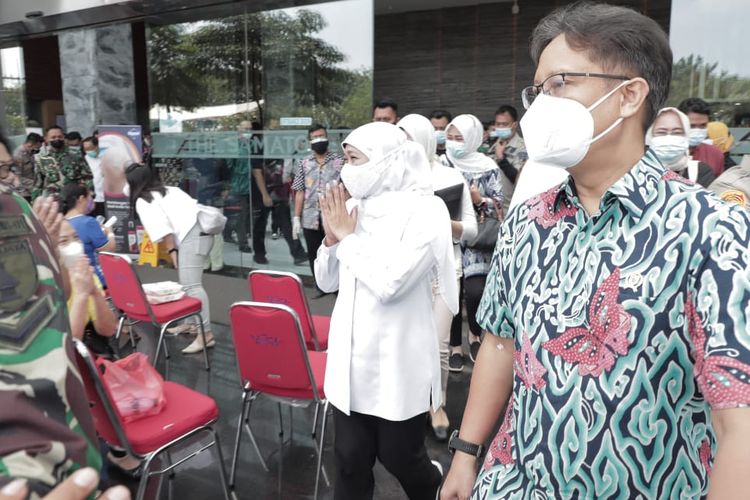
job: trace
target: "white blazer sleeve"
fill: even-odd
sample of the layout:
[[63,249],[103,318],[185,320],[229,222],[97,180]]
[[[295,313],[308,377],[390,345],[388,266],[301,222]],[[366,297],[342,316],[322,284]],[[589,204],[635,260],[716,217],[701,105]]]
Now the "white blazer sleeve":
[[323,243],[319,247],[316,259],[314,263],[315,279],[318,287],[324,292],[328,293],[335,292],[339,287],[339,261],[337,257],[337,251],[339,244],[328,247]]
[[477,220],[467,183],[464,181],[462,197],[462,211],[461,215],[462,231],[461,241],[470,242],[476,238],[478,231]]
[[[436,228],[435,223],[423,217],[415,217],[407,226],[404,232],[404,238],[396,244],[383,242],[367,236],[354,234],[348,236],[338,244],[337,255],[339,262],[347,266],[354,276],[370,290],[382,304],[393,301],[419,283],[436,263],[431,247],[431,243],[436,234],[449,234],[449,228],[442,227]],[[446,225],[449,225],[449,218],[445,217]]]

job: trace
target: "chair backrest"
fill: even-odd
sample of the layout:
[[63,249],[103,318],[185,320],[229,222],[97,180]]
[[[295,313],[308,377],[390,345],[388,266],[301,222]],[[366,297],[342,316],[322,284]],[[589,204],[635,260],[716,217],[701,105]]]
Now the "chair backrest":
[[127,256],[108,252],[99,252],[99,258],[101,267],[108,286],[108,291],[114,305],[127,315],[152,316],[150,307],[143,292],[142,285],[133,267],[131,259]]
[[286,272],[257,270],[250,273],[248,277],[248,281],[252,300],[262,302],[286,305],[296,312],[300,320],[303,334],[306,343],[313,343],[317,351],[320,347],[313,326],[312,318],[300,278],[295,274]]
[[321,400],[315,383],[298,316],[290,307],[280,304],[253,302],[237,302],[230,307],[230,319],[234,344],[240,375],[244,383],[249,383],[251,388],[270,394],[280,396],[288,396],[291,391],[310,391],[316,400]]
[[132,454],[132,450],[126,436],[119,416],[108,389],[100,376],[94,357],[83,342],[77,339],[73,339],[75,350],[75,358],[87,396],[97,433],[110,445],[121,447]]

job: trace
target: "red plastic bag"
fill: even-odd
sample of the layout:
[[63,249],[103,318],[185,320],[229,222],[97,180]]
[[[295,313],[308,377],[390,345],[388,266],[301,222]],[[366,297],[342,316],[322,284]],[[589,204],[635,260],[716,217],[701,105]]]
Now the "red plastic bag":
[[166,404],[163,387],[164,383],[163,379],[153,366],[151,366],[146,355],[142,353],[134,353],[126,357],[114,362],[103,359],[97,359],[97,365],[102,373],[102,380],[107,387],[122,419],[127,422],[133,421],[148,416],[160,413]]

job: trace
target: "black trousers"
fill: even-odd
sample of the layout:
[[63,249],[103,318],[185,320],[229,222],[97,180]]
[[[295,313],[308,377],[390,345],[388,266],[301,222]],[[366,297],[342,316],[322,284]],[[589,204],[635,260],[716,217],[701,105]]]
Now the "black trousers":
[[290,207],[288,202],[277,202],[271,207],[267,207],[262,205],[254,207],[254,214],[252,235],[253,237],[253,249],[256,256],[266,256],[265,237],[268,217],[272,210],[277,221],[281,232],[289,247],[290,253],[294,258],[301,258],[306,256],[304,250],[299,242],[292,239]]
[[479,275],[466,278],[464,278],[464,290],[469,328],[472,334],[479,337],[482,333],[482,329],[476,320],[476,315],[483,293],[487,276],[485,275]]
[[248,246],[248,222],[250,214],[250,206],[249,197],[247,193],[239,196],[239,204],[240,208],[237,217],[235,231],[236,229],[238,245],[242,247]]
[[325,232],[321,229],[316,230],[312,229],[303,229],[303,233],[307,249],[310,268],[313,276],[315,276],[314,265],[318,250],[322,243],[325,237]]
[[367,500],[373,498],[374,480],[372,469],[377,458],[389,472],[397,478],[410,500],[434,500],[442,479],[439,472],[429,459],[424,443],[424,430],[426,415],[422,414],[404,421],[391,421],[376,417],[352,412],[349,417],[334,407],[336,474],[334,493],[334,500]]
[[464,298],[464,284],[461,278],[459,288],[459,311],[453,318],[451,325],[450,342],[450,347],[460,347],[462,344],[463,310],[462,306]]

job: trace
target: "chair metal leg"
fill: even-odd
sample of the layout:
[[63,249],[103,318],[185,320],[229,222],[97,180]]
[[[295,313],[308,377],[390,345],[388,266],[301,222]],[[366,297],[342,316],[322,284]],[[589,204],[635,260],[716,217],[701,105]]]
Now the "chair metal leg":
[[316,477],[314,495],[314,500],[317,500],[318,496],[321,471],[323,472],[324,480],[327,486],[330,487],[330,484],[323,468],[323,455],[325,443],[325,436],[328,408],[329,404],[327,400],[324,405],[321,430],[320,433],[320,441],[318,445],[318,456],[316,472]]
[[279,422],[280,426],[279,433],[279,446],[278,469],[278,498],[281,499],[282,484],[283,472],[283,452],[284,434],[282,412],[282,408],[280,403],[278,403]]
[[124,316],[120,316],[115,334],[114,346],[115,348],[115,353],[119,359],[121,356],[120,343],[120,339],[125,318]]
[[317,425],[320,407],[320,403],[316,402],[315,405],[315,409],[312,428],[312,437],[314,440],[316,439]]
[[[173,496],[173,481],[176,474],[174,468],[168,472],[168,500],[172,500]],[[173,462],[172,463],[171,453],[168,451],[166,451],[167,461],[168,466],[171,466]]]
[[143,500],[145,495],[146,488],[148,483],[149,477],[150,466],[153,459],[156,455],[154,454],[149,454],[145,459],[142,468],[141,477],[138,488],[136,496],[136,500]]
[[245,418],[246,412],[248,412],[248,400],[247,402],[248,391],[243,390],[241,410],[237,426],[236,438],[235,439],[229,483],[230,487],[234,488],[235,484],[235,476],[239,452],[242,429]]
[[215,430],[213,428],[209,428],[209,431],[213,438],[217,456],[218,461],[220,478],[224,495],[225,500],[230,500],[229,488],[228,488],[226,471],[219,437]]
[[210,370],[210,366],[208,356],[208,349],[204,346],[206,346],[206,341],[205,330],[202,319],[199,315],[198,317],[198,321],[200,332],[202,339],[204,347],[203,352],[206,371]]
[[[265,460],[262,455],[256,440],[249,424],[248,420],[246,418],[245,425],[245,429],[247,433],[255,450],[260,462],[265,472],[269,472],[270,469],[268,467]],[[248,411],[249,414],[249,408]]]
[[293,446],[294,433],[293,414],[293,407],[289,405],[289,410],[290,430],[290,446]]

